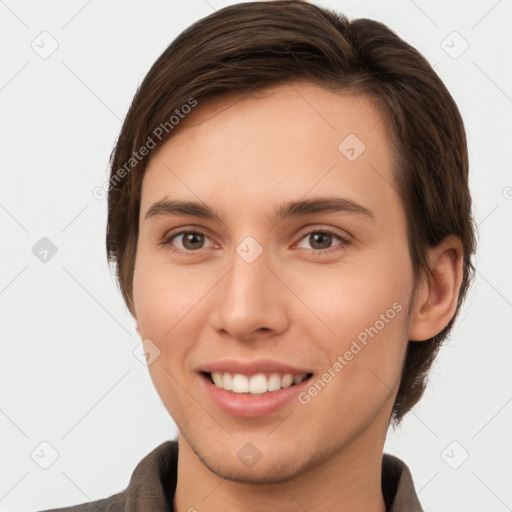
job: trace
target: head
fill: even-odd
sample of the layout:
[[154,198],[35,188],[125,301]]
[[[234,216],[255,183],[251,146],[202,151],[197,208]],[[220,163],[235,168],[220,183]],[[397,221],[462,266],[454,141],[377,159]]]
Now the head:
[[[472,279],[475,233],[468,182],[468,156],[463,122],[452,96],[423,56],[381,23],[367,19],[347,20],[344,16],[301,1],[240,3],[220,10],[188,27],[158,58],[137,90],[111,158],[111,187],[108,193],[107,257],[115,266],[123,298],[138,324],[140,335],[158,346],[161,356],[149,367],[154,383],[181,431],[218,426],[213,409],[202,412],[192,398],[197,368],[214,358],[288,358],[313,370],[317,379],[331,366],[330,382],[295,414],[322,425],[329,419],[337,423],[334,436],[354,437],[380,415],[396,426],[421,397],[435,356],[452,328]],[[276,210],[291,203],[322,197],[346,198],[344,212],[327,211],[310,204],[294,215],[275,217]],[[192,208],[172,216],[147,214],[152,205],[164,200],[198,202],[219,216],[202,217]],[[331,370],[337,355],[354,354],[341,370]],[[239,246],[247,241],[252,261],[243,258]],[[300,436],[301,429],[292,421],[290,432]]]

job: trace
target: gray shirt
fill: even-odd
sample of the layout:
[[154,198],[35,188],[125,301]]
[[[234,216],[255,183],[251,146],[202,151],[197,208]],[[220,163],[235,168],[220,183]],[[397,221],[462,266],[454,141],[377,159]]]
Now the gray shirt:
[[[166,441],[158,446],[142,459],[135,468],[126,489],[107,498],[69,507],[47,510],[41,512],[175,512],[172,503],[177,481],[178,441]],[[387,512],[424,512],[418,500],[410,471],[404,462],[395,456],[388,454],[383,454],[382,471],[382,489]]]

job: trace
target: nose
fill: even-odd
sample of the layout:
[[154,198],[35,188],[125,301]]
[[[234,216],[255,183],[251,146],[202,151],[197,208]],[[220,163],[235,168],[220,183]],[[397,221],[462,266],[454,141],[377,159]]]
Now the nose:
[[249,341],[264,336],[268,337],[283,332],[287,329],[289,322],[287,311],[287,303],[290,299],[290,293],[283,284],[276,276],[276,269],[270,269],[268,259],[264,251],[255,261],[247,262],[235,252],[232,258],[229,272],[218,284],[215,288],[213,312],[213,323],[217,332],[224,332],[241,341]]

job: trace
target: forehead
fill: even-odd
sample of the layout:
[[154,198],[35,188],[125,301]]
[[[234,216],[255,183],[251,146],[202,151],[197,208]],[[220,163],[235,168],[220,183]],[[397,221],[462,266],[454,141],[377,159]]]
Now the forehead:
[[248,204],[260,204],[263,197],[269,205],[281,198],[298,199],[308,194],[321,195],[336,193],[360,202],[383,203],[399,200],[393,184],[392,154],[384,115],[375,100],[368,96],[345,92],[336,93],[322,87],[307,83],[297,83],[276,86],[247,95],[234,94],[198,103],[194,110],[182,120],[178,131],[151,156],[143,182],[141,213],[152,202],[169,195],[194,200],[213,201],[245,211]]

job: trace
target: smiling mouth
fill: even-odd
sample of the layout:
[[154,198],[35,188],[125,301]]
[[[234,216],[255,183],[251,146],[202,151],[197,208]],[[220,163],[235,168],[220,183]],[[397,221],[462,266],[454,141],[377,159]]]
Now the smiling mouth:
[[301,383],[311,378],[314,374],[310,373],[297,374],[272,372],[274,373],[258,373],[250,376],[242,374],[229,372],[206,372],[204,371],[200,373],[212,384],[218,388],[238,394],[253,395],[268,393],[291,387]]

